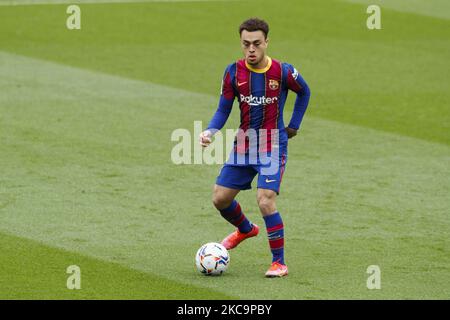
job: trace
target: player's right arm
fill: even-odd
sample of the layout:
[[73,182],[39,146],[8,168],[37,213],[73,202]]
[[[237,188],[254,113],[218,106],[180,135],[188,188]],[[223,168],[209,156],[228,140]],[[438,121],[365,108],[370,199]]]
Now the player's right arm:
[[225,71],[222,82],[220,99],[218,107],[209,124],[206,130],[201,133],[199,137],[199,141],[202,146],[206,147],[211,143],[211,139],[215,132],[221,129],[225,124],[231,112],[233,103],[235,98],[235,91],[232,84],[232,79],[229,66]]

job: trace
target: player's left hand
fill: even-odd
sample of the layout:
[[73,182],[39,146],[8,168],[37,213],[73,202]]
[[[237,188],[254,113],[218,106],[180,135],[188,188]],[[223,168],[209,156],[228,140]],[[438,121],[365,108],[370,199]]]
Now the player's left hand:
[[297,133],[298,130],[292,128],[286,127],[285,129],[288,135],[288,139],[290,139],[298,134]]

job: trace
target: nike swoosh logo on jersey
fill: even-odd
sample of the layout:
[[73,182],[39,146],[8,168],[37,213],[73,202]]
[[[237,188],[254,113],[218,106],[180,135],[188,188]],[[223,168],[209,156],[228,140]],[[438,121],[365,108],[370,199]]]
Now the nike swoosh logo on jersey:
[[277,180],[269,180],[267,177],[265,181],[267,183],[275,182]]
[[248,82],[239,82],[237,83],[239,87],[240,86],[241,86],[247,83]]

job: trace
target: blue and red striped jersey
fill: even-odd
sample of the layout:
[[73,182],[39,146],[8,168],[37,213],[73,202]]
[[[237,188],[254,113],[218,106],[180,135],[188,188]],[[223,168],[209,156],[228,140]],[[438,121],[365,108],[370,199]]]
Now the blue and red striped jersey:
[[278,61],[269,57],[267,66],[263,69],[255,69],[246,63],[245,58],[227,66],[223,78],[219,106],[207,128],[220,130],[228,119],[235,97],[238,101],[240,109],[240,128],[244,133],[249,129],[255,129],[258,133],[260,129],[267,129],[267,151],[271,150],[271,129],[279,129],[279,141],[280,145],[288,142],[283,119],[283,111],[289,90],[294,91],[297,95],[292,117],[288,127],[295,129],[299,129],[304,114],[308,105],[310,94],[308,86],[296,69],[290,64]]

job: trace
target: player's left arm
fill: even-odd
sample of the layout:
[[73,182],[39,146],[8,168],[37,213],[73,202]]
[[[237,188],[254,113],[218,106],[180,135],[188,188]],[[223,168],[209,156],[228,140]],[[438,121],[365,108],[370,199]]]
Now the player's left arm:
[[288,134],[288,138],[294,137],[299,129],[304,115],[309,103],[310,95],[310,91],[309,87],[306,82],[296,69],[291,65],[287,65],[286,84],[288,89],[294,91],[297,95],[291,120],[286,130]]

